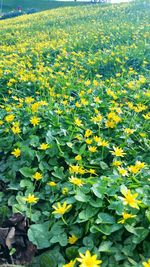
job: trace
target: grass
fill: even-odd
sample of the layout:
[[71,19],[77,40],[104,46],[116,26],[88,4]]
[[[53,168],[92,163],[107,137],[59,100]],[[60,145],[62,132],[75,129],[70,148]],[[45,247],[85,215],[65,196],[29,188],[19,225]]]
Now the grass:
[[41,0],[42,1],[38,0],[37,1],[35,0],[4,0],[3,3],[3,7],[2,11],[3,13],[6,12],[13,11],[11,10],[17,9],[18,6],[21,6],[24,11],[31,8],[35,8],[40,10],[46,10],[60,7],[71,6],[78,6],[88,4],[88,3],[83,1],[79,2],[71,1],[59,1]]

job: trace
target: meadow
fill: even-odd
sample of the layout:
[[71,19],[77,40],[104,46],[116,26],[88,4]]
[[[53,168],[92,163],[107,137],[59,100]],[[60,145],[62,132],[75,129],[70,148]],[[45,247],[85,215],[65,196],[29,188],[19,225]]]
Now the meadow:
[[79,2],[73,1],[63,1],[39,0],[7,0],[3,0],[2,11],[3,12],[10,12],[17,9],[19,7],[21,7],[23,11],[27,11],[29,9],[35,8],[39,11],[51,9],[60,7],[73,6],[78,6],[88,4],[84,0]]
[[[150,13],[149,4],[140,3],[117,5],[88,5],[80,7],[67,7],[0,21],[0,180],[0,226],[13,214],[21,214],[27,218],[21,226],[27,230],[27,237],[35,246],[31,251],[27,249],[28,255],[34,251],[35,256],[29,265],[33,267],[150,267],[150,261],[150,145],[149,133],[150,125],[150,92],[149,88],[150,72]],[[7,238],[7,242],[0,247],[1,258],[5,258],[2,247],[7,247],[11,263],[25,263],[25,254],[18,253],[17,239],[13,241]],[[18,247],[22,246],[21,240]]]

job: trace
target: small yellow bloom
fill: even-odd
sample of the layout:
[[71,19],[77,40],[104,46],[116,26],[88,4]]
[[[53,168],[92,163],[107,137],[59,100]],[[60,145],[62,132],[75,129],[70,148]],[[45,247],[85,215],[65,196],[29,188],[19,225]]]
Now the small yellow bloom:
[[77,243],[75,242],[79,239],[74,235],[73,235],[69,237],[68,242],[68,243],[72,245],[72,244]]
[[101,139],[98,143],[98,146],[107,147],[109,145],[108,141],[102,140]]
[[123,156],[127,153],[124,153],[122,148],[116,147],[113,146],[114,151],[109,151],[113,154],[111,155],[115,155],[117,157],[125,157]]
[[21,155],[21,150],[18,148],[14,149],[11,153],[13,155],[17,158]]
[[65,186],[62,190],[62,194],[65,195],[69,194],[68,193],[68,188],[66,187]]
[[22,131],[21,130],[19,126],[15,126],[11,127],[11,129],[14,134],[18,134]]
[[37,172],[33,175],[33,178],[38,181],[39,180],[41,180],[43,176],[42,175],[41,173]]
[[74,267],[76,260],[73,261],[72,259],[68,264],[63,265],[63,267]]
[[49,186],[54,187],[57,185],[54,181],[51,181],[47,183]]
[[136,161],[135,165],[132,165],[128,167],[128,169],[131,173],[136,174],[143,168],[146,166],[144,162]]
[[37,203],[38,199],[38,198],[35,197],[34,194],[29,194],[28,196],[23,198],[25,201],[31,204],[33,203]]
[[120,198],[123,202],[124,205],[128,205],[132,207],[133,208],[139,209],[139,206],[138,205],[142,202],[138,200],[136,200],[136,199],[138,195],[138,193],[132,194],[130,190],[131,189],[128,189],[125,187],[121,189],[121,193],[125,196],[123,197],[125,198],[121,197]]
[[32,117],[31,117],[30,121],[33,126],[35,126],[39,125],[40,119],[38,117],[34,116]]
[[56,210],[52,212],[52,213],[60,215],[64,215],[65,213],[69,211],[72,206],[71,204],[69,205],[68,206],[66,202],[65,201],[62,205],[60,204],[62,203],[58,202],[56,207],[55,205],[51,206]]
[[45,143],[43,143],[41,144],[39,149],[44,150],[48,149],[49,147],[49,145]]
[[149,258],[147,262],[142,262],[143,266],[146,267],[150,267],[150,260]]
[[125,127],[124,132],[128,135],[130,135],[134,133],[136,131],[134,129],[126,128]]
[[98,142],[102,141],[102,138],[97,136],[94,136],[93,138],[96,143],[100,143]]
[[92,143],[92,139],[87,138],[85,141],[86,143],[90,145]]
[[101,265],[102,261],[103,260],[97,260],[97,255],[93,255],[93,257],[88,249],[85,254],[86,255],[79,253],[80,254],[80,258],[77,258],[77,262],[78,260],[81,264],[80,263],[79,267],[99,267]]
[[12,122],[13,121],[15,117],[14,114],[10,114],[6,116],[5,119],[6,122]]
[[117,167],[122,165],[122,162],[120,161],[116,161],[118,160],[112,162],[112,166],[116,166]]
[[80,161],[82,159],[81,155],[77,155],[75,158],[75,160]]
[[105,122],[105,126],[108,128],[115,128],[116,127],[116,123],[112,120],[108,120]]
[[75,125],[79,127],[83,126],[82,121],[78,118],[76,118],[75,121]]
[[97,147],[93,146],[89,146],[88,149],[89,151],[93,153],[97,151]]
[[87,138],[92,135],[92,131],[89,129],[87,129],[85,133],[84,137]]
[[126,169],[119,167],[118,168],[119,174],[124,177],[124,176],[128,176],[128,173]]
[[82,187],[84,183],[81,179],[71,176],[71,178],[69,178],[70,183],[71,183],[80,187],[81,185]]
[[97,175],[96,172],[96,170],[95,169],[92,169],[88,170],[88,173],[92,174]]
[[130,213],[123,212],[122,215],[123,219],[119,220],[118,223],[124,224],[126,220],[132,218],[136,217],[136,215],[128,214]]

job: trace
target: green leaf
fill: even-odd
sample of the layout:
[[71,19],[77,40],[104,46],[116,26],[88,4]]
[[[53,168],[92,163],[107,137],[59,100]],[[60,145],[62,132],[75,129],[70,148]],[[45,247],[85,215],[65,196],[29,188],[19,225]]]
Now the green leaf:
[[113,243],[114,242],[108,241],[103,241],[100,245],[98,250],[101,252],[108,252],[106,253],[111,252],[111,249],[110,249]]
[[79,219],[83,221],[86,221],[93,217],[98,211],[99,210],[90,206],[87,206],[84,210],[79,213]]
[[34,147],[40,146],[39,145],[39,137],[35,135],[32,135],[28,138],[30,138],[30,145]]
[[102,161],[100,161],[100,166],[102,170],[104,170],[108,169],[108,165],[106,163]]
[[134,236],[133,239],[133,243],[138,244],[142,242],[147,236],[149,234],[149,230],[142,227],[138,227],[135,229],[136,233],[137,236]]
[[78,200],[80,202],[88,202],[88,201],[90,197],[89,196],[84,194],[79,188],[77,191],[77,194],[74,196],[76,200]]
[[53,236],[50,240],[51,243],[60,243],[61,246],[66,246],[68,242],[67,238],[67,234],[65,233],[57,234],[57,233],[56,231],[56,235]]
[[24,167],[18,170],[20,171],[20,172],[23,176],[32,178],[32,177],[36,171],[38,169],[36,168],[32,169],[28,167]]
[[86,249],[92,250],[94,246],[94,242],[93,242],[92,238],[88,237],[85,237],[83,240],[83,244],[88,248]]
[[50,235],[49,230],[49,222],[46,222],[42,224],[35,224],[31,225],[28,231],[28,237],[31,242],[36,245],[38,249],[42,249],[45,248],[50,247],[50,243],[49,238]]
[[54,168],[54,172],[52,172],[52,175],[60,179],[63,179],[64,177],[64,173],[63,172],[64,168],[63,167],[59,167],[55,166]]
[[104,213],[102,212],[98,214],[98,219],[96,221],[97,224],[114,224],[115,222],[115,221],[114,217],[108,214],[109,213]]
[[95,183],[91,189],[96,196],[101,199],[103,199],[104,195],[106,192],[106,186],[102,185],[97,183],[96,185]]
[[20,183],[20,187],[24,188],[25,187],[32,189],[31,190],[31,192],[34,187],[32,182],[28,180],[24,179],[25,180],[21,180]]
[[84,146],[83,144],[79,150],[79,153],[77,154],[81,155],[85,152],[86,148],[86,144],[84,144]]
[[114,232],[120,229],[122,226],[118,225],[119,224],[110,225],[104,224],[102,224],[98,226],[93,225],[90,229],[91,233],[101,232],[102,233],[106,235],[109,235]]
[[39,262],[41,267],[56,267],[57,265],[57,261],[55,260],[57,260],[55,256],[50,252],[48,253],[43,253],[40,257]]
[[54,136],[52,135],[52,131],[50,130],[49,129],[46,135],[46,143],[50,144],[54,139]]
[[149,222],[150,222],[150,210],[146,210],[145,214]]
[[75,259],[78,255],[78,247],[76,246],[70,246],[72,247],[68,247],[65,252],[66,252],[66,255],[69,260]]

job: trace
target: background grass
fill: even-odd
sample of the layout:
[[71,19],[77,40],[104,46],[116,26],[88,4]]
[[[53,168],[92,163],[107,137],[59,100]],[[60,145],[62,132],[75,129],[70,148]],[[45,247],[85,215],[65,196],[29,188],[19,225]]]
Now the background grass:
[[23,10],[26,10],[32,8],[36,8],[40,10],[45,10],[50,9],[67,6],[76,6],[81,5],[88,4],[88,2],[82,1],[83,2],[67,1],[58,1],[40,0],[3,0],[3,6],[2,10],[3,14],[5,12],[13,11],[11,10],[17,9],[18,6],[21,6]]

